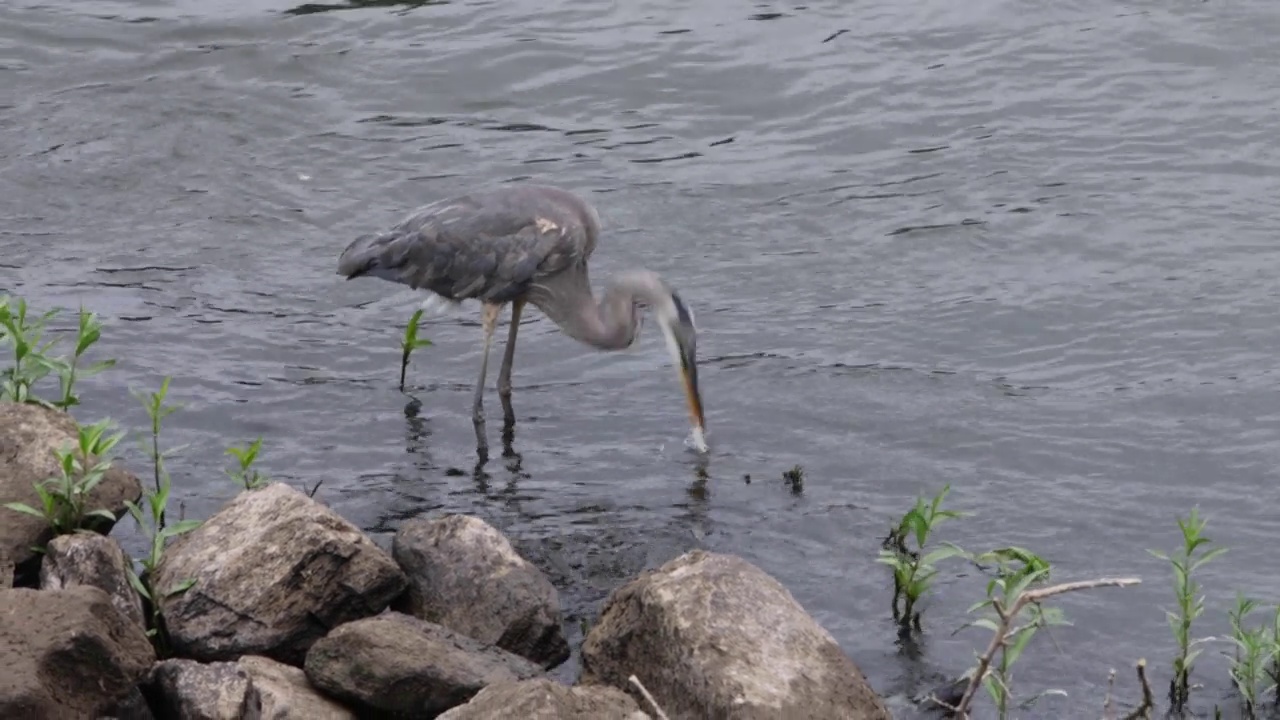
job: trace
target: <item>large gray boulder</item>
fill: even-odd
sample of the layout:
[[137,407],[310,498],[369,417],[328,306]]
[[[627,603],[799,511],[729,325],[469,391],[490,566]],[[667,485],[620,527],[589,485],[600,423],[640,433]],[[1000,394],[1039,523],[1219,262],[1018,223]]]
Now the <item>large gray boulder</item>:
[[[78,446],[78,433],[76,421],[66,412],[34,404],[0,401],[0,556],[15,564],[20,585],[34,584],[39,558],[33,547],[43,547],[53,536],[52,529],[43,519],[2,507],[9,502],[21,502],[35,508],[42,506],[33,484],[60,473],[54,450]],[[108,509],[119,519],[126,511],[125,500],[138,501],[142,493],[139,479],[115,461],[102,481],[89,493],[86,504],[87,510]],[[101,534],[109,532],[114,523],[103,518],[96,518],[87,526]]]
[[582,684],[606,684],[631,691],[627,678],[635,674],[672,720],[807,718],[811,720],[890,720],[884,704],[828,632],[816,623],[779,582],[741,558],[698,550],[683,555],[617,589],[606,601],[599,621],[592,627],[582,647]]
[[406,580],[392,559],[352,524],[289,485],[274,483],[262,489],[242,492],[195,530],[176,539],[166,550],[157,572],[155,587],[169,588],[184,580],[196,580],[189,590],[162,598],[161,606],[175,655],[205,661],[234,660],[245,654],[262,655],[300,667],[311,644],[335,626],[382,612],[404,589]]
[[0,718],[95,718],[113,710],[145,678],[156,656],[142,628],[115,608],[109,595],[96,587],[80,585],[50,592],[23,588],[0,589]]
[[219,662],[204,664],[188,659],[168,659],[156,664],[151,675],[152,693],[158,697],[162,717],[178,720],[241,720],[246,714],[246,698],[251,681],[248,673],[235,662]]
[[393,556],[408,578],[409,590],[395,607],[400,610],[529,659],[549,668],[563,663],[571,653],[562,631],[562,613],[556,589],[539,569],[520,556],[501,532],[477,517],[451,515],[440,518],[411,520],[403,524],[393,539]]
[[569,687],[550,679],[543,678],[522,681],[497,683],[484,688],[467,704],[459,706],[440,715],[438,720],[489,720],[506,717],[528,720],[652,720],[650,715],[641,710],[634,699],[620,690],[605,685]]
[[55,590],[78,585],[95,586],[109,594],[116,609],[142,627],[146,626],[141,598],[128,580],[131,561],[126,553],[114,539],[102,535],[81,533],[56,537],[48,543],[40,571],[40,590]]
[[528,660],[454,632],[446,628],[400,613],[392,612],[340,626],[312,646],[306,658],[305,673],[312,684],[332,696],[346,702],[365,716],[399,712],[413,718],[431,718],[469,700],[485,686],[498,682],[523,680],[541,675],[542,669]]
[[303,670],[260,656],[245,656],[238,661],[239,666],[248,673],[251,679],[251,686],[246,701],[245,720],[357,720],[355,714],[333,700],[322,695],[309,683]]

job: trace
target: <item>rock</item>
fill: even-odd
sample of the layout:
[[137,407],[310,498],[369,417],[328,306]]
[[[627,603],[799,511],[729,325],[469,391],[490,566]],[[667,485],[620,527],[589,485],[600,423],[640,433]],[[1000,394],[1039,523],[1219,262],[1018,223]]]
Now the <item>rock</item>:
[[[33,484],[59,474],[57,459],[53,451],[67,445],[74,447],[78,444],[77,424],[70,415],[62,411],[28,403],[0,402],[0,557],[6,557],[17,566],[20,584],[34,583],[39,561],[33,547],[42,547],[52,538],[52,530],[44,520],[3,507],[7,502],[22,502],[36,508],[42,506]],[[116,462],[103,479],[89,494],[86,505],[88,510],[106,508],[120,518],[126,511],[124,500],[138,502],[142,492],[139,480]],[[90,529],[106,534],[115,523],[95,518]]]
[[431,717],[468,701],[485,686],[497,682],[528,679],[542,674],[539,666],[512,653],[487,645],[438,625],[399,613],[393,612],[340,626],[312,646],[306,658],[305,671],[311,683],[332,696],[348,702],[359,711],[408,713],[410,717]]
[[635,674],[672,720],[715,718],[738,720],[793,718],[856,720],[888,720],[891,716],[862,674],[827,632],[812,619],[779,582],[741,558],[697,550],[681,556],[615,590],[606,601],[599,620],[590,631],[582,648],[582,684],[601,683],[628,690],[628,676]]
[[21,588],[0,590],[0,718],[73,718],[101,716],[127,697],[144,678],[156,657],[143,629],[116,609],[107,593],[93,586],[75,586],[60,590],[43,591]]
[[392,559],[353,525],[291,486],[275,482],[262,489],[242,492],[198,528],[169,544],[157,572],[157,587],[166,588],[188,579],[197,581],[189,590],[162,599],[161,606],[175,655],[206,661],[233,660],[245,654],[261,654],[300,667],[311,644],[330,629],[350,621],[378,614],[405,589],[406,579]]
[[346,708],[321,694],[311,686],[302,670],[261,656],[244,656],[237,663],[250,675],[251,684],[246,707],[246,720],[355,720],[357,716]]
[[233,662],[219,662],[204,664],[189,659],[169,659],[156,664],[151,675],[152,690],[158,697],[162,717],[178,720],[240,720],[245,716],[246,698],[251,683],[249,673]]
[[39,575],[41,590],[54,590],[77,585],[95,586],[109,594],[116,609],[145,629],[146,625],[141,598],[132,586],[128,578],[130,559],[116,541],[108,537],[94,534],[60,535],[49,542]]
[[134,687],[125,698],[96,720],[156,720],[153,714],[145,696],[138,687]]
[[652,720],[630,696],[618,689],[602,685],[569,687],[549,679],[543,678],[516,682],[495,683],[483,689],[467,704],[459,706],[440,715],[438,720],[488,720],[501,717],[520,718],[524,720]]
[[409,579],[409,590],[397,605],[399,610],[525,657],[550,669],[564,662],[571,652],[562,632],[562,615],[557,590],[540,570],[519,555],[502,533],[480,519],[460,514],[432,520],[414,520],[403,524],[393,539],[393,556]]

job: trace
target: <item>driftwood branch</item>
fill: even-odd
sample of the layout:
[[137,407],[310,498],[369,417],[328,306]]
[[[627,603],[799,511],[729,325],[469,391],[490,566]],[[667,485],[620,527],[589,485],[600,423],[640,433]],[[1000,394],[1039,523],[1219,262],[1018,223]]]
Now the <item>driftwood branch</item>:
[[1141,705],[1129,714],[1125,716],[1123,720],[1139,720],[1139,718],[1147,718],[1154,707],[1154,701],[1153,694],[1146,675],[1146,663],[1145,659],[1140,659],[1137,664],[1136,671],[1141,685],[1142,693],[1142,701]]
[[[1141,583],[1139,578],[1104,578],[1095,580],[1070,582],[1023,592],[1019,594],[1010,608],[1006,609],[999,599],[992,599],[992,605],[1000,620],[998,628],[984,653],[979,657],[977,666],[961,699],[954,708],[955,714],[961,718],[968,718],[968,710],[983,680],[989,672],[990,666],[996,654],[1005,644],[1012,628],[1015,619],[1026,605],[1040,602],[1050,597],[1070,592],[1103,587],[1123,587]],[[1140,664],[1140,672],[1145,679],[1145,673]]]
[[629,683],[633,685],[643,696],[656,713],[659,720],[670,720],[636,675],[632,674],[629,678]]

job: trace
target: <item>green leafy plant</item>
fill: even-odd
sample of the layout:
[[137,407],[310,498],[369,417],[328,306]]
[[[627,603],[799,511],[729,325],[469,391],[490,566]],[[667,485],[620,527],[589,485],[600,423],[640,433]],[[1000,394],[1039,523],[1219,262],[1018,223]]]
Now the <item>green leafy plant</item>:
[[162,382],[160,390],[146,394],[134,393],[146,410],[151,421],[150,444],[149,454],[153,462],[155,487],[142,495],[143,507],[126,500],[126,507],[148,541],[148,552],[146,556],[135,561],[143,567],[141,575],[130,566],[129,579],[133,587],[147,602],[151,615],[147,633],[161,656],[167,656],[169,644],[162,617],[161,602],[164,598],[187,590],[195,583],[194,579],[183,580],[162,591],[155,587],[156,571],[161,561],[168,540],[199,527],[200,521],[184,519],[172,524],[166,524],[165,515],[171,489],[171,479],[164,463],[166,457],[182,449],[176,448],[161,453],[159,437],[163,419],[181,407],[165,404],[171,378],[166,377]]
[[0,373],[0,400],[8,400],[16,402],[42,402],[32,393],[32,387],[52,371],[50,364],[42,361],[44,354],[55,344],[56,340],[41,343],[46,323],[57,311],[50,311],[39,317],[28,317],[28,306],[24,299],[13,300],[6,296],[0,298],[0,339],[12,349],[12,364]]
[[1230,676],[1240,696],[1244,717],[1253,718],[1263,696],[1276,688],[1274,681],[1269,682],[1268,664],[1276,655],[1275,628],[1266,626],[1246,627],[1246,618],[1257,606],[1257,602],[1237,593],[1236,608],[1227,612],[1232,633],[1230,640],[1236,648],[1230,664]]
[[407,369],[413,350],[433,345],[430,340],[418,337],[419,326],[424,310],[420,307],[411,316],[405,328],[401,343],[402,354],[400,374],[399,388],[403,393]]
[[101,483],[111,465],[111,452],[125,433],[107,434],[112,421],[108,418],[94,424],[77,428],[77,444],[73,447],[65,446],[53,451],[58,461],[58,475],[35,483],[34,487],[40,500],[39,509],[20,502],[6,503],[6,508],[44,519],[57,535],[73,533],[84,528],[87,522],[96,517],[113,522],[117,519],[108,509],[88,509],[89,494]]
[[238,468],[226,472],[231,478],[241,484],[248,490],[255,490],[265,486],[269,482],[269,478],[252,467],[259,453],[263,439],[260,437],[243,448],[233,447],[228,448],[226,453],[236,457]]
[[1198,509],[1193,507],[1187,519],[1177,518],[1183,541],[1180,552],[1172,556],[1158,551],[1148,550],[1153,556],[1168,561],[1172,569],[1177,606],[1176,611],[1165,611],[1177,645],[1177,652],[1173,664],[1174,675],[1170,683],[1170,699],[1174,712],[1180,712],[1185,708],[1190,692],[1190,673],[1201,650],[1198,646],[1209,638],[1195,639],[1191,638],[1191,625],[1204,611],[1204,599],[1193,573],[1207,562],[1226,552],[1228,548],[1217,548],[1196,553],[1212,541],[1202,533],[1206,522],[1199,517]]
[[[961,627],[981,627],[1003,635],[996,657],[988,658],[989,671],[981,679],[981,684],[996,706],[1000,718],[1006,717],[1013,697],[1012,686],[1012,668],[1039,629],[1052,625],[1068,625],[1060,609],[1042,606],[1039,602],[1018,602],[1024,593],[1047,579],[1050,573],[1049,563],[1035,554],[1021,548],[1001,548],[976,556],[980,560],[994,560],[997,564],[996,576],[988,582],[986,589],[987,599],[967,609],[971,613],[988,607],[988,614]],[[1022,708],[1028,707],[1040,698],[1050,694],[1065,695],[1064,690],[1045,690],[1021,703]],[[976,666],[965,675],[971,678],[980,668]],[[1004,608],[1017,608],[1009,612]]]
[[[876,561],[892,567],[894,582],[893,614],[904,632],[913,626],[917,630],[921,629],[920,613],[916,608],[918,602],[929,591],[933,579],[937,572],[936,564],[948,558],[965,555],[961,548],[949,543],[927,552],[925,549],[935,528],[944,521],[963,516],[959,512],[941,509],[942,502],[951,489],[948,484],[927,504],[922,497],[918,497],[913,508],[906,512],[884,541]],[[915,544],[914,550],[908,545],[913,539]]]
[[109,359],[81,367],[80,362],[86,351],[100,339],[102,326],[96,314],[82,309],[79,310],[76,343],[73,354],[70,360],[50,356],[44,352],[35,356],[36,362],[44,365],[58,376],[60,383],[60,399],[50,404],[56,407],[67,409],[80,403],[79,396],[75,394],[74,388],[76,380],[95,375],[115,365],[115,359]]

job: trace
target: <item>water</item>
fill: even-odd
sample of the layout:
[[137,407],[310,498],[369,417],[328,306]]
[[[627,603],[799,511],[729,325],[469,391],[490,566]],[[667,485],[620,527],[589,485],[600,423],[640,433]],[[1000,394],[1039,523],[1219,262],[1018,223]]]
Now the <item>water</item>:
[[[0,4],[0,286],[43,307],[89,305],[109,323],[100,354],[121,358],[119,370],[86,383],[82,419],[111,415],[138,429],[146,419],[127,389],[154,389],[166,373],[186,411],[169,418],[168,443],[191,445],[171,468],[188,516],[205,517],[233,495],[224,447],[264,435],[264,470],[294,485],[322,483],[318,496],[385,543],[403,519],[444,511],[475,513],[505,529],[560,585],[572,635],[618,582],[695,546],[741,554],[781,580],[836,638],[903,717],[901,698],[966,669],[983,634],[952,634],[985,580],[960,564],[944,565],[918,657],[894,644],[887,571],[872,560],[891,518],[949,481],[954,506],[975,516],[943,528],[943,537],[977,549],[1012,542],[1048,556],[1059,579],[1138,574],[1144,585],[1062,598],[1074,626],[1037,640],[1016,677],[1021,689],[1063,688],[1026,717],[1097,717],[1111,666],[1123,701],[1137,700],[1131,663],[1146,656],[1163,695],[1172,647],[1161,609],[1171,603],[1168,572],[1144,550],[1176,546],[1175,516],[1198,504],[1230,553],[1205,569],[1205,634],[1222,633],[1235,590],[1280,600],[1273,542],[1280,429],[1276,324],[1280,158],[1276,150],[1280,9],[1265,0],[1060,3],[1037,0],[767,3],[465,2],[349,8],[274,0],[210,3],[102,2]],[[344,282],[334,274],[337,254],[354,235],[389,225],[414,206],[475,185],[529,177],[579,190],[597,204],[607,229],[593,261],[595,282],[631,265],[662,272],[697,312],[711,455],[703,464],[682,445],[688,428],[675,372],[652,324],[630,353],[593,353],[530,312],[517,355],[515,453],[477,468],[469,412],[480,347],[476,307],[435,317],[424,331],[436,343],[413,360],[410,398],[397,391],[399,329],[422,297],[380,281]],[[1233,708],[1224,662],[1212,647],[1201,663],[1197,709]],[[806,471],[800,493],[781,479],[797,463]]]

